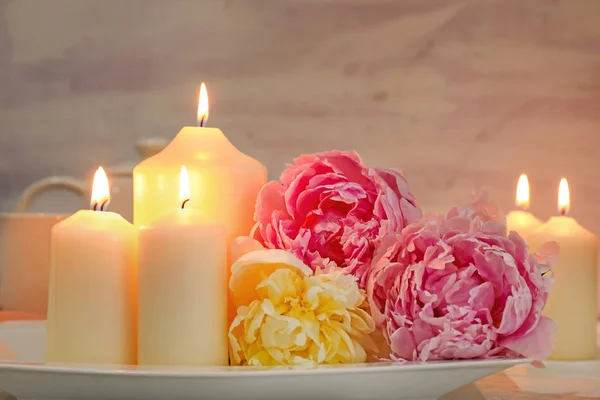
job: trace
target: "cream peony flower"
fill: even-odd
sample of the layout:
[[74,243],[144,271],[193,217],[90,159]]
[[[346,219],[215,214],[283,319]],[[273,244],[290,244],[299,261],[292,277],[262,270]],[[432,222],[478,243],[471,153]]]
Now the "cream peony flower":
[[256,298],[247,305],[240,306],[229,331],[231,365],[252,365],[256,366],[277,365],[326,364],[355,363],[365,362],[367,357],[363,343],[369,343],[370,335],[375,329],[375,323],[366,310],[365,294],[359,288],[355,277],[345,274],[341,271],[333,271],[326,274],[319,273],[307,275],[296,269],[282,268],[274,271],[256,286]]

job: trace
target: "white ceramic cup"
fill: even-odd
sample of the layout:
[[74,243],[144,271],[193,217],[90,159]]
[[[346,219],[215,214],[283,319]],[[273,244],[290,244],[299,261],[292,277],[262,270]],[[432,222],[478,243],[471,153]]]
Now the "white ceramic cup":
[[65,214],[27,213],[30,202],[38,195],[45,191],[52,189],[67,189],[81,195],[87,195],[87,188],[85,184],[74,179],[66,177],[49,177],[36,182],[29,186],[23,193],[17,203],[16,212],[12,213],[0,213],[0,307],[5,310],[26,312],[45,316],[47,312],[48,282],[49,278],[51,228],[58,222],[69,216]]

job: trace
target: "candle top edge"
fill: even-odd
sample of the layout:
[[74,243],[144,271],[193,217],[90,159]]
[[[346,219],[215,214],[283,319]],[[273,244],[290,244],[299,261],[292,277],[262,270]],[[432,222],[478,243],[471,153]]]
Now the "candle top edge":
[[562,237],[585,235],[597,239],[594,233],[582,226],[575,218],[568,216],[552,216],[540,227],[534,231],[532,235],[543,234],[551,234]]
[[96,211],[85,209],[81,209],[76,212],[67,218],[55,224],[53,229],[69,229],[72,227],[85,227],[91,230],[110,230],[117,226],[121,226],[125,229],[135,229],[134,225],[129,222],[121,215],[115,212],[109,211]]

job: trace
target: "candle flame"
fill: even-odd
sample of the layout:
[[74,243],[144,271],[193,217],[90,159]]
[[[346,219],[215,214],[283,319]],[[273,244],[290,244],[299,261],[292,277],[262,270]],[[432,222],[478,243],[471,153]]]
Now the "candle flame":
[[108,179],[106,174],[103,168],[99,167],[94,175],[92,190],[91,201],[91,206],[93,210],[98,210],[103,211],[110,200],[110,193]]
[[209,110],[208,97],[206,86],[204,82],[202,82],[200,89],[198,108],[197,115],[197,120],[198,126],[203,127],[206,125],[209,114]]
[[562,178],[559,185],[558,200],[558,208],[561,215],[566,215],[570,208],[570,193],[568,183],[566,178]]
[[180,171],[180,178],[179,197],[180,203],[183,205],[180,207],[184,208],[185,204],[190,198],[190,192],[189,179],[187,169],[183,164]]
[[521,174],[518,181],[516,193],[516,201],[515,203],[518,208],[525,210],[529,208],[530,202],[530,190],[529,185],[528,178],[526,174]]

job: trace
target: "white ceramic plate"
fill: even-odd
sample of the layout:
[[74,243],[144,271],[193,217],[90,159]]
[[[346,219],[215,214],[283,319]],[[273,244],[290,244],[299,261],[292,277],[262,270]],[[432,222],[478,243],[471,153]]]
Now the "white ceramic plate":
[[471,361],[452,361],[432,363],[382,363],[339,366],[321,366],[314,368],[200,367],[192,368],[149,367],[65,364],[61,365],[47,365],[38,361],[44,359],[45,323],[38,321],[6,323],[0,324],[0,343],[8,347],[18,361],[0,361],[0,388],[21,400],[81,400],[85,399],[112,400],[186,400],[199,399],[222,400],[293,400],[308,399],[312,400],[361,399],[383,400],[388,399],[402,400],[407,399],[432,400],[467,384],[515,365],[530,362],[524,359],[502,359]]
[[138,399],[175,400],[207,399],[214,400],[245,399],[249,400],[338,399],[409,399],[432,400],[471,382],[528,360],[507,360],[458,361],[420,364],[407,363],[403,364],[382,363],[345,366],[325,366],[308,369],[292,368],[279,368],[263,369],[247,367],[165,368],[151,368],[120,366],[49,365],[30,363],[0,363],[0,388],[21,400],[34,399],[77,399],[130,400]]

